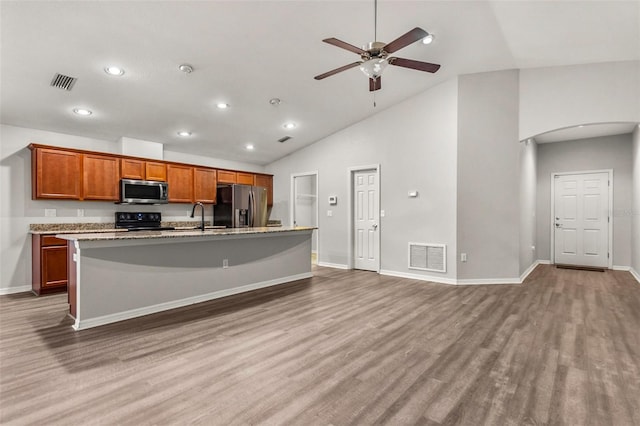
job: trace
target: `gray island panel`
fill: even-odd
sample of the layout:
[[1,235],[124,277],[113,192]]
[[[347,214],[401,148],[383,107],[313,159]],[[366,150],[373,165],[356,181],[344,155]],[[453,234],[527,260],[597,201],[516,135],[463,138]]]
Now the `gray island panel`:
[[74,329],[84,329],[264,287],[311,277],[311,236],[313,228],[256,228],[237,232],[230,230],[211,230],[216,232],[182,235],[180,231],[141,233],[94,234],[58,235],[69,240],[70,264],[76,270],[70,276],[69,292],[72,315],[75,319]]

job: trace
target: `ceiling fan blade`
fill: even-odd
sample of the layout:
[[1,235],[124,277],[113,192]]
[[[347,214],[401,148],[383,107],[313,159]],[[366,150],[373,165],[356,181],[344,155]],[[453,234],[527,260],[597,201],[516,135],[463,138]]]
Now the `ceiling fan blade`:
[[361,55],[367,53],[366,51],[362,49],[345,42],[340,40],[336,38],[328,38],[321,41],[347,50]]
[[319,75],[315,76],[314,79],[319,80],[320,80],[338,73],[349,69],[360,65],[363,62],[355,62],[335,69]]
[[440,65],[436,64],[407,59],[401,58],[393,57],[387,59],[389,64],[402,67],[428,72],[435,73],[440,67]]
[[379,77],[376,79],[370,78],[369,81],[369,90],[372,91],[376,91],[381,89],[381,77]]
[[422,39],[428,35],[426,31],[418,27],[416,27],[410,31],[391,42],[386,45],[383,49],[388,53],[392,53],[401,49],[417,41]]

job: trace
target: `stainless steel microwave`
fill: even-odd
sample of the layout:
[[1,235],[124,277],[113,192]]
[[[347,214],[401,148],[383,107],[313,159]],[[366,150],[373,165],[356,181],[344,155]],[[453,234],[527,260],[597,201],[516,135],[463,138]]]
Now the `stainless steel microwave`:
[[168,203],[168,186],[166,182],[150,181],[141,180],[121,179],[120,198],[120,203],[127,204],[163,204]]

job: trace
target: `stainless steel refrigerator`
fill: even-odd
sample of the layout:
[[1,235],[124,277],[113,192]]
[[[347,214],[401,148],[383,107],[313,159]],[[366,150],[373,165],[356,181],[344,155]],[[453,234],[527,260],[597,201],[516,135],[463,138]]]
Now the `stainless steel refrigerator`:
[[247,227],[266,227],[268,217],[267,200],[267,193],[266,188],[246,185],[235,184],[217,185],[217,199],[214,208],[214,225],[219,226],[224,226],[232,228]]

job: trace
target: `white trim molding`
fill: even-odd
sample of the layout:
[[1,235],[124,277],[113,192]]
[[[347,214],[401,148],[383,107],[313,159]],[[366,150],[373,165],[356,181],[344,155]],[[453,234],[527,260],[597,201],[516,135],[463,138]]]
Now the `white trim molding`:
[[345,269],[343,270],[351,269],[345,264],[340,264],[325,262],[318,261],[317,264],[318,266],[325,267],[333,268],[338,269]]
[[430,275],[426,275],[411,273],[388,270],[380,270],[379,274],[383,275],[417,280],[430,282],[442,284],[454,285],[458,284],[457,280],[450,278],[436,276]]
[[20,293],[29,292],[33,289],[31,285],[25,285],[23,286],[1,288],[0,289],[0,295],[7,295]]
[[630,272],[633,277],[635,278],[638,283],[640,283],[640,275],[634,268],[630,268],[629,272]]
[[624,266],[612,265],[614,266],[610,269],[617,271],[630,271],[631,269],[632,268],[628,266]]

